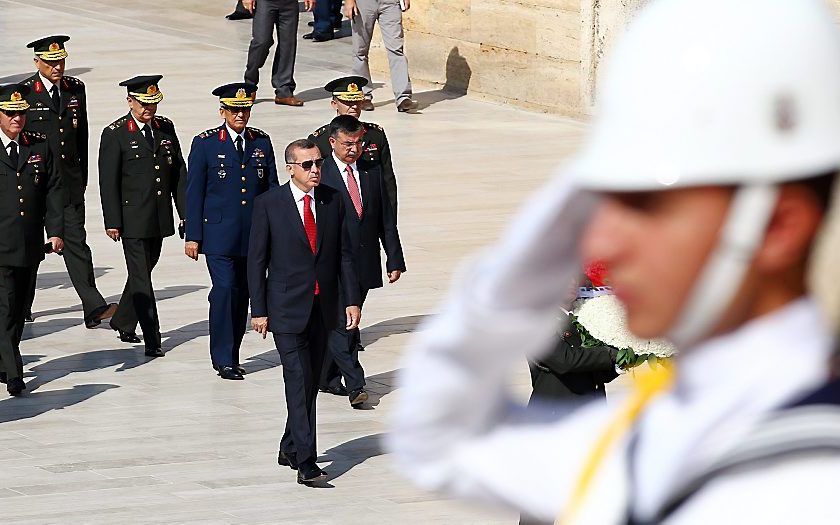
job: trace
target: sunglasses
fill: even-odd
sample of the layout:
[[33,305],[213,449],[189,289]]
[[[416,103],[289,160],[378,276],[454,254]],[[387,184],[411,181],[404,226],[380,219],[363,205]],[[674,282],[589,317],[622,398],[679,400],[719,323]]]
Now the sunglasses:
[[18,116],[22,116],[26,115],[27,111],[28,110],[0,110],[1,111],[7,116],[11,118],[14,118]]
[[314,160],[308,160],[301,162],[287,162],[287,164],[294,165],[299,165],[305,170],[310,171],[313,165],[319,168],[321,167],[324,161],[324,158],[319,158]]
[[244,114],[248,114],[250,113],[252,108],[249,107],[237,108],[224,107],[223,109],[228,112],[235,115],[240,113]]

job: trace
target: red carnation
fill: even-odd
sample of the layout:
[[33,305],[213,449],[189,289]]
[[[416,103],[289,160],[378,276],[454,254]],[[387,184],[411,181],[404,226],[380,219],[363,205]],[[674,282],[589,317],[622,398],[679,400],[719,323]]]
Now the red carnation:
[[608,286],[607,265],[602,261],[594,261],[585,266],[584,272],[594,287],[599,287]]

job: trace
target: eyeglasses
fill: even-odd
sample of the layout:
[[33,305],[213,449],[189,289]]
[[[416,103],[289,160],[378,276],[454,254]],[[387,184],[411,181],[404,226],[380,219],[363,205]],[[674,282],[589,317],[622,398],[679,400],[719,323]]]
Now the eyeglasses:
[[347,148],[361,147],[360,146],[362,145],[362,141],[349,141],[345,142],[340,142],[338,143]]
[[300,165],[303,170],[310,171],[313,165],[320,169],[324,161],[324,157],[312,160],[308,160],[301,162],[287,162],[287,164],[292,165]]
[[7,116],[11,118],[14,118],[18,116],[22,116],[26,115],[27,111],[28,110],[0,110],[1,111]]

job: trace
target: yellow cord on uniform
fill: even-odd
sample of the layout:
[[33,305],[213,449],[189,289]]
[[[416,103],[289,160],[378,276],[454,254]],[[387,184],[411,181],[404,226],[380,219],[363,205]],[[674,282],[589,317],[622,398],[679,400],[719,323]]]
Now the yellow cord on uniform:
[[652,398],[669,388],[673,380],[673,368],[669,365],[665,366],[659,365],[654,368],[637,372],[634,383],[634,392],[623,407],[619,411],[617,416],[607,427],[596,442],[585,463],[569,502],[561,515],[556,521],[556,525],[571,525],[581,509],[596,473],[610,450],[617,440],[628,432],[638,417],[642,410]]

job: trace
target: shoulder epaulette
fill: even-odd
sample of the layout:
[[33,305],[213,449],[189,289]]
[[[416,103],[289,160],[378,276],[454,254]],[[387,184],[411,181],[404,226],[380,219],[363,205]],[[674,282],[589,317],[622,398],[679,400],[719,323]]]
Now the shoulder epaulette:
[[128,121],[130,117],[127,115],[122,117],[111,123],[108,127],[108,129],[115,130],[123,125]]
[[20,83],[23,85],[30,86],[34,84],[38,79],[37,75],[29,78]]
[[223,126],[222,124],[222,126],[218,126],[214,128],[208,129],[198,134],[197,136],[202,139],[205,139],[211,136],[215,136]]
[[156,115],[155,120],[159,125],[163,125],[169,127],[174,127],[174,123],[169,119],[165,117]]
[[247,130],[251,135],[251,139],[258,137],[265,138],[270,138],[268,134],[264,131],[260,129],[251,127],[248,127]]
[[84,85],[83,81],[75,77],[68,76],[64,76],[62,79],[67,85],[72,86],[79,87],[83,87]]
[[27,130],[20,132],[30,139],[33,139],[37,141],[46,141],[48,137],[44,134],[37,132]]
[[364,122],[362,123],[366,128],[371,129],[375,129],[384,132],[384,129],[379,125],[375,123],[368,122]]
[[317,137],[328,130],[329,129],[329,125],[325,125],[313,132],[312,135],[313,137]]

